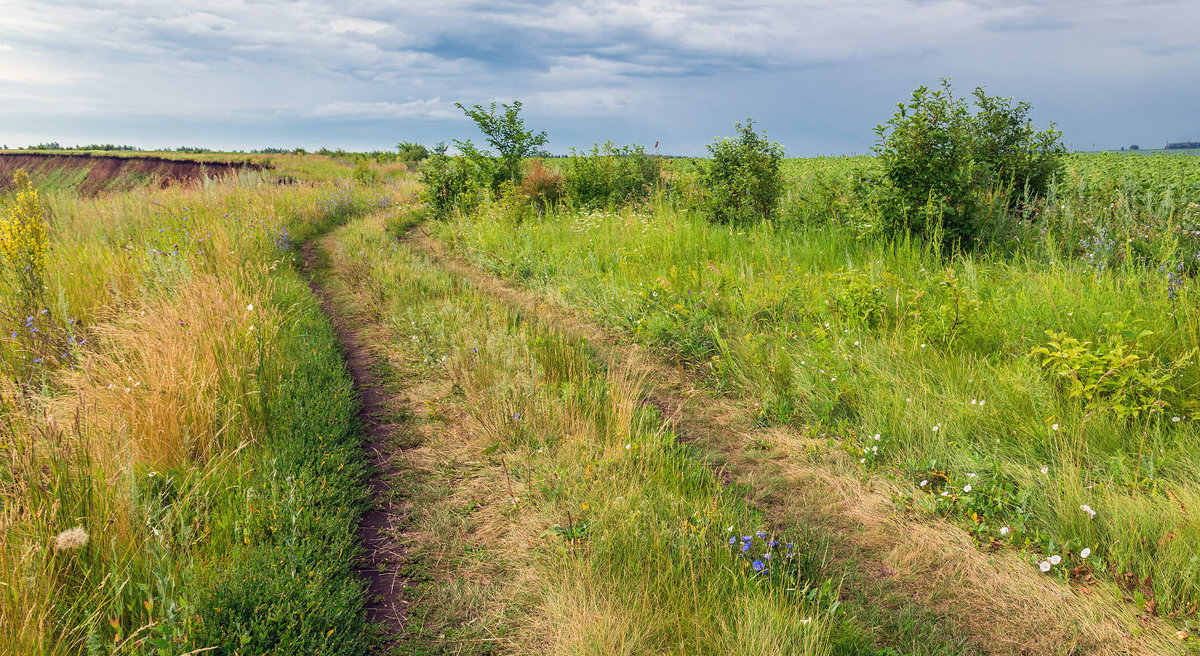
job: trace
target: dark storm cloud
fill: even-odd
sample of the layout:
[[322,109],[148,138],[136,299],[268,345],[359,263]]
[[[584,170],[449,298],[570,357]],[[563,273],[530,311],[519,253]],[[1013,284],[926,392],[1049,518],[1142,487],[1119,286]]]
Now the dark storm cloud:
[[216,146],[309,145],[386,146],[400,137],[431,140],[470,134],[452,103],[524,99],[530,116],[551,131],[552,145],[561,150],[608,138],[627,141],[666,139],[675,152],[696,152],[734,120],[753,114],[795,153],[864,150],[871,140],[871,127],[915,86],[949,74],[962,86],[987,85],[992,92],[1031,99],[1042,117],[1058,119],[1071,139],[1119,144],[1192,130],[1198,93],[1178,81],[1193,78],[1200,60],[1191,26],[1200,22],[1200,6],[1193,2],[986,0],[758,0],[409,1],[157,0],[14,1],[0,15],[0,116],[7,132],[0,140],[125,140],[146,144],[204,142]]

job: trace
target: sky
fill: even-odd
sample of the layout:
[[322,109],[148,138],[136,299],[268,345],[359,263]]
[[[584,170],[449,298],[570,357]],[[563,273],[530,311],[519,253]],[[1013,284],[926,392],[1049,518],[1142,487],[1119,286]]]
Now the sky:
[[1167,140],[1200,140],[1200,3],[1196,0],[491,0],[6,0],[0,15],[0,144],[12,147],[42,142],[130,144],[144,148],[190,146],[230,149],[274,147],[389,149],[398,141],[436,142],[481,136],[454,105],[522,100],[527,124],[550,134],[549,150],[561,153],[605,140],[659,147],[664,154],[695,155],[749,116],[793,156],[867,153],[875,139],[874,129],[918,86],[949,77],[962,95],[981,85],[992,94],[1030,101],[1039,127],[1054,120],[1072,148],[1160,147]]

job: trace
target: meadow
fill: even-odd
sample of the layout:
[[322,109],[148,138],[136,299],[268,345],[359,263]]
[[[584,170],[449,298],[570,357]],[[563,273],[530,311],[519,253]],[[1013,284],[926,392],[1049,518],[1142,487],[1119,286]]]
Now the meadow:
[[880,216],[863,189],[877,172],[872,158],[790,160],[780,219],[753,225],[713,224],[696,205],[686,165],[663,176],[670,181],[638,204],[572,207],[569,201],[535,213],[497,204],[434,224],[434,234],[479,266],[576,307],[703,372],[708,385],[753,403],[763,424],[794,426],[852,454],[863,469],[907,482],[908,503],[957,519],[986,548],[998,545],[1022,550],[1031,565],[1065,581],[1104,571],[1143,612],[1191,619],[1200,600],[1199,525],[1189,511],[1200,499],[1198,481],[1200,311],[1193,277],[1200,263],[1200,169],[1192,158],[1070,155],[1066,174],[1041,201],[1008,223],[1010,233],[981,249],[950,255],[915,239],[887,239],[876,231]]
[[[527,159],[492,193],[473,187],[444,155],[416,167],[386,159],[281,153],[229,155],[275,166],[193,186],[141,184],[84,196],[73,178],[15,179],[3,201],[0,379],[0,654],[597,654],[1019,654],[1031,644],[1049,653],[1186,653],[1200,598],[1200,525],[1190,512],[1200,501],[1200,302],[1200,161],[1193,157],[1071,154],[1045,195],[1014,207],[992,195],[978,205],[991,215],[981,242],[964,249],[886,232],[877,157],[785,159],[777,214],[768,221],[715,223],[704,203],[704,160],[664,160],[608,145],[564,159]],[[377,620],[364,569],[371,555],[358,523],[369,509],[384,509],[400,555],[382,566],[396,570],[406,613],[394,634]],[[367,354],[387,416],[367,419],[345,358],[350,339]],[[364,421],[386,424],[388,465],[374,472],[364,448]],[[455,203],[433,193],[462,184]]]

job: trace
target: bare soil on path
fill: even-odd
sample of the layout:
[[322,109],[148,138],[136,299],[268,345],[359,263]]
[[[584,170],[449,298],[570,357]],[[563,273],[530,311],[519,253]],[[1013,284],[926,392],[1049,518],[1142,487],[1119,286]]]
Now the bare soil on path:
[[335,330],[361,403],[359,414],[363,435],[363,451],[373,471],[369,481],[372,503],[361,519],[359,530],[364,556],[359,572],[368,585],[366,607],[368,618],[380,628],[384,638],[380,647],[385,649],[404,632],[409,602],[404,593],[409,583],[404,574],[405,550],[401,537],[401,528],[406,518],[406,509],[392,492],[389,480],[395,472],[395,426],[385,419],[394,400],[374,372],[377,358],[366,345],[359,323],[346,315],[320,270],[317,246],[308,242],[302,249],[305,270],[312,290]]

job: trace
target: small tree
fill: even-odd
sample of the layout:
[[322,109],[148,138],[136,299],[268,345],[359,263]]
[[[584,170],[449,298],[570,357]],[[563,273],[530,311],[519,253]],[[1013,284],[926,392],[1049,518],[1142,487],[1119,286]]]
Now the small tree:
[[[525,128],[524,120],[519,116],[523,105],[519,100],[512,103],[500,105],[504,111],[499,113],[497,103],[491,103],[487,110],[478,104],[469,109],[456,102],[456,106],[475,122],[488,141],[499,152],[500,170],[504,178],[516,185],[521,182],[521,164],[524,159],[538,154],[548,140],[545,131],[536,133]],[[481,153],[468,142],[455,141],[456,146],[465,154],[470,150],[476,153]]]
[[706,194],[706,204],[711,220],[722,223],[748,223],[772,218],[776,215],[783,192],[783,180],[781,166],[784,153],[783,147],[767,140],[765,132],[761,135],[755,132],[752,119],[747,119],[745,124],[735,123],[736,138],[720,138],[707,147],[712,158],[702,170],[701,184]]

